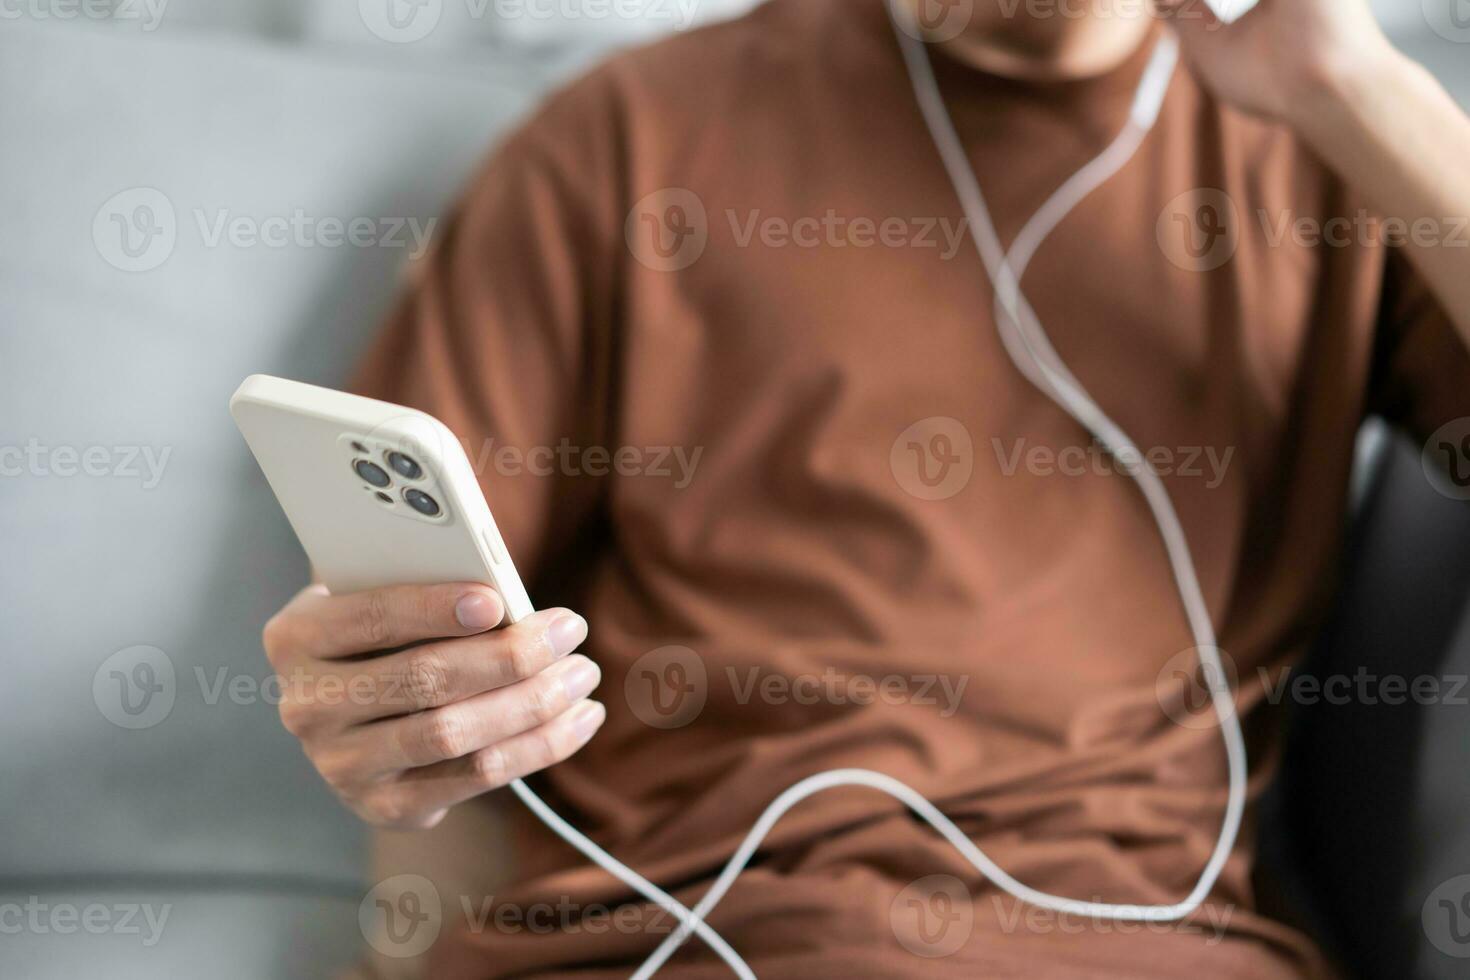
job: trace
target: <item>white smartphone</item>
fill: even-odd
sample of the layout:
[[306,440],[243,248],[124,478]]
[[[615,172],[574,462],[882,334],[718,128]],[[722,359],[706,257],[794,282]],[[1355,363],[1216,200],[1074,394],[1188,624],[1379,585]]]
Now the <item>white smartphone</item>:
[[523,619],[534,611],[463,448],[453,432],[427,412],[266,375],[253,375],[243,382],[230,400],[231,413],[303,546],[320,581],[337,594],[395,585],[476,582],[493,586],[504,600],[509,623]]

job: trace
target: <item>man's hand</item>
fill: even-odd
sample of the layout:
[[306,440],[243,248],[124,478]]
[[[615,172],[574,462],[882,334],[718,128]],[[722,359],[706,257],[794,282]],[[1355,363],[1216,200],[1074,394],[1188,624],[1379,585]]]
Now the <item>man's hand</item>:
[[1375,21],[1367,0],[1265,0],[1232,26],[1221,25],[1202,0],[1158,0],[1180,38],[1183,55],[1200,79],[1223,101],[1249,113],[1293,124],[1315,108],[1346,73],[1371,71],[1397,54]]
[[333,597],[321,585],[306,588],[265,625],[263,637],[266,654],[282,682],[281,718],[329,785],[356,813],[372,824],[403,829],[426,829],[439,823],[451,806],[561,761],[577,752],[605,721],[605,707],[586,699],[600,681],[600,671],[588,657],[570,655],[588,634],[585,622],[569,610],[549,610],[492,633],[505,612],[497,593],[481,584],[391,588]]
[[1265,0],[1234,25],[1222,27],[1198,0],[1157,0],[1173,17],[1183,52],[1196,76],[1225,103],[1288,124],[1328,165],[1365,195],[1381,216],[1405,228],[1426,229],[1409,237],[1404,250],[1464,339],[1470,345],[1470,260],[1456,242],[1470,212],[1470,182],[1464,178],[1466,159],[1470,159],[1470,119],[1429,73],[1395,49],[1376,24],[1366,0]]

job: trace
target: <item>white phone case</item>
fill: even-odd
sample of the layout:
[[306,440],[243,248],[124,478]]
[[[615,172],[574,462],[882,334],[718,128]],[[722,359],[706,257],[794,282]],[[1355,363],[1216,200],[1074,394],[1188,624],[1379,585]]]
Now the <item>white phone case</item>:
[[[311,561],[317,577],[335,594],[395,585],[472,581],[492,585],[505,601],[509,622],[526,618],[533,610],[460,442],[448,428],[428,414],[398,405],[265,375],[247,377],[230,400],[230,410]],[[388,454],[398,452],[416,464],[421,473],[412,477],[394,469]],[[358,463],[374,466],[391,481],[379,487],[376,473]],[[422,511],[410,505],[409,499],[419,500]],[[439,508],[435,515],[422,495]]]

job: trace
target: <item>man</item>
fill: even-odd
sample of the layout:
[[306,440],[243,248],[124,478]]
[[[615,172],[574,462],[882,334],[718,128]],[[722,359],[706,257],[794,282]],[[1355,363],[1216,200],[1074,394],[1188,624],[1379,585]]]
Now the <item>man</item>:
[[[278,670],[367,678],[402,695],[347,709],[283,703],[282,715],[327,780],[381,834],[380,871],[427,877],[443,910],[426,968],[432,977],[627,976],[673,925],[494,790],[524,775],[609,851],[692,906],[767,803],[802,776],[846,765],[893,774],[932,800],[1013,877],[1043,891],[1106,903],[1178,902],[1197,880],[1219,832],[1227,790],[1217,727],[1170,686],[1196,663],[1157,530],[1128,474],[1090,451],[1089,435],[1016,372],[996,338],[992,293],[913,95],[882,0],[774,0],[743,19],[619,56],[552,98],[479,175],[365,366],[362,391],[434,412],[466,441],[514,557],[544,613],[496,633],[500,603],[486,588],[458,584],[335,597],[310,587],[266,626],[266,650]],[[1226,30],[1194,4],[1031,5],[982,0],[925,9],[938,83],[1007,243],[1044,200],[1118,133],[1158,36],[1176,30],[1185,56],[1154,130],[1119,174],[1080,204],[1037,253],[1023,285],[1064,361],[1159,469],[1180,514],[1237,691],[1253,759],[1252,797],[1270,776],[1276,718],[1263,709],[1265,683],[1301,652],[1330,594],[1357,423],[1376,411],[1425,433],[1470,412],[1470,252],[1452,247],[1457,215],[1470,214],[1470,120],[1379,33],[1363,0],[1270,0]],[[1244,834],[1207,904],[1184,924],[1141,926],[1045,915],[1010,899],[891,798],[850,788],[807,800],[780,822],[710,921],[762,977],[1318,977],[1330,969],[1270,893],[1252,887],[1252,841]],[[729,971],[696,939],[665,968],[672,977],[725,977]],[[1374,215],[1425,231],[1389,249]]]

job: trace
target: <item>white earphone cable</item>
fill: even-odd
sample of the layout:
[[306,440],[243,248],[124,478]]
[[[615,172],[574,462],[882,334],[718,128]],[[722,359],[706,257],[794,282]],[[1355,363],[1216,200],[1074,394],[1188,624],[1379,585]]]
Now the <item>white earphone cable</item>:
[[968,218],[983,263],[995,287],[1001,336],[1018,368],[1120,460],[1126,461],[1160,530],[1221,731],[1228,765],[1228,796],[1219,839],[1195,887],[1184,901],[1171,905],[1136,906],[1076,901],[1026,888],[1011,893],[1041,907],[1099,918],[1170,921],[1190,915],[1209,895],[1234,846],[1245,807],[1247,768],[1243,736],[1185,534],[1166,490],[1138,447],[1103,411],[1062,364],[1019,285],[1019,277],[1041,241],[1080,200],[1120,169],[1155,123],[1178,59],[1177,41],[1168,34],[1161,39],[1141,83],[1124,131],[1104,153],[1062,186],[1020,234],[1010,256],[1004,253],[974,172],[947,111],[918,28],[911,11],[896,0],[888,0],[898,38],[922,112]]
[[856,785],[884,792],[903,803],[953,845],[979,871],[1010,895],[1039,907],[1086,917],[1134,921],[1174,921],[1190,915],[1208,897],[1230,854],[1239,831],[1246,797],[1246,762],[1244,742],[1231,691],[1219,659],[1212,622],[1198,582],[1185,535],[1163,483],[1130,438],[1095,403],[1057,355],[1020,287],[1020,279],[1040,244],[1080,202],[1130,160],[1156,120],[1178,59],[1177,44],[1171,36],[1161,40],[1147,69],[1124,130],[1102,154],[1066,182],[1026,225],[1007,254],[1002,248],[976,178],[947,111],[916,23],[897,21],[913,15],[896,0],[888,3],[919,105],[962,204],[984,266],[995,288],[997,329],[1009,355],[1023,375],[1091,433],[1114,457],[1127,461],[1160,530],[1221,729],[1227,757],[1229,792],[1219,840],[1195,887],[1183,901],[1170,905],[1126,905],[1083,901],[1045,893],[1017,881],[994,862],[941,811],[911,787],[882,773],[858,769],[831,770],[803,779],[780,794],[763,812],[714,883],[692,910],[615,859],[559,817],[520,780],[511,785],[519,797],[547,826],[608,872],[676,917],[681,924],[634,973],[633,980],[650,979],[691,934],[699,935],[743,980],[755,978],[749,967],[704,920],[727,893],[778,820],[797,803],[827,789]]

